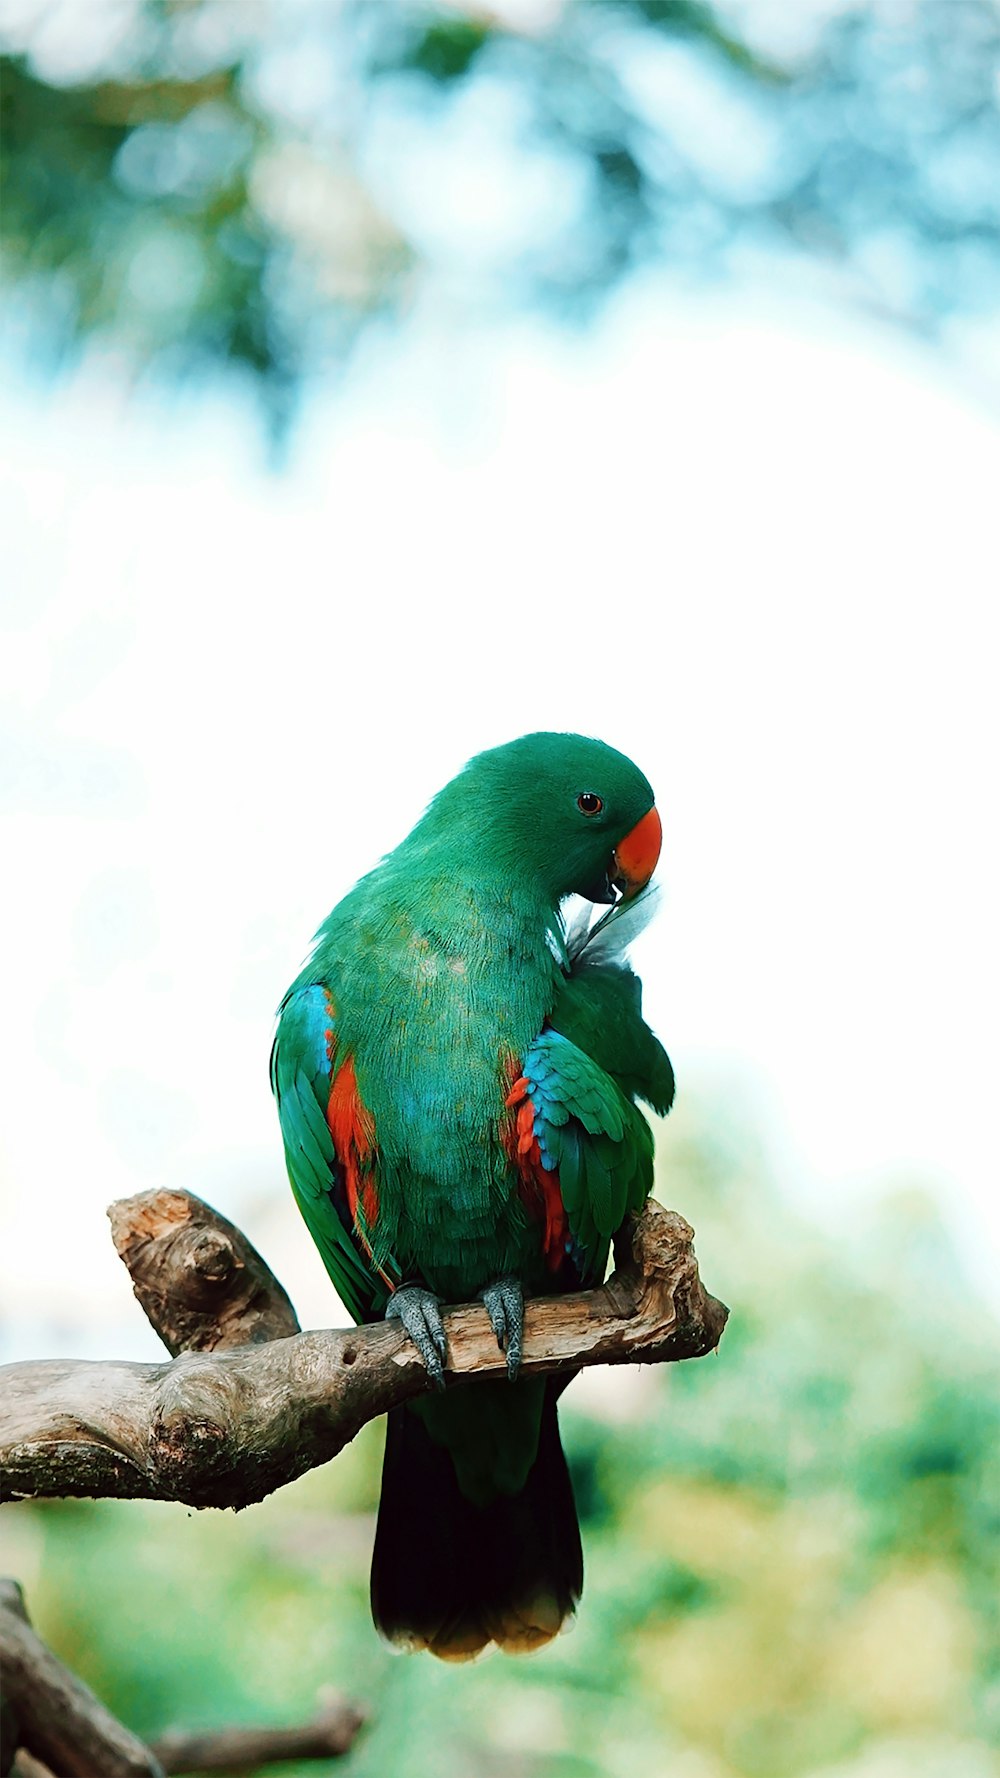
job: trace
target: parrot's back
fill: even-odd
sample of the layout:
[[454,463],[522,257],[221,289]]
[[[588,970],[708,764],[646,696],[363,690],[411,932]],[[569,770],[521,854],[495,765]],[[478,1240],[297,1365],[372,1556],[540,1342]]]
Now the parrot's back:
[[359,885],[334,912],[310,967],[328,983],[336,1021],[337,1051],[351,1056],[357,1095],[374,1128],[378,1152],[378,1213],[369,1233],[379,1260],[393,1258],[404,1277],[418,1276],[445,1300],[467,1300],[501,1273],[513,1271],[541,1287],[545,1275],[519,1193],[520,1178],[510,1159],[509,1114],[504,1102],[519,1064],[556,997],[558,969],[535,906],[522,909],[487,889],[461,894],[462,885],[420,878],[415,885],[385,866]]

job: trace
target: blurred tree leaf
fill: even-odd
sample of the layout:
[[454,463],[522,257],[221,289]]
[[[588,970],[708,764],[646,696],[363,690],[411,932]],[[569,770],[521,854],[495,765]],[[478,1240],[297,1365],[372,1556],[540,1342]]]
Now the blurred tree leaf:
[[7,59],[0,134],[4,160],[4,220],[6,248],[14,270],[31,279],[50,327],[70,337],[112,333],[140,363],[170,352],[178,372],[194,363],[223,359],[252,371],[268,403],[298,373],[295,348],[277,307],[266,299],[265,274],[282,245],[250,207],[247,181],[250,160],[260,133],[236,102],[234,69],[216,70],[199,81],[106,82],[89,89],[52,89],[35,77],[23,59]]
[[947,315],[993,313],[1000,302],[1000,16],[991,0],[921,0],[897,13],[872,2],[834,16],[808,46],[782,61],[744,39],[707,0],[562,0],[519,27],[518,13],[415,0],[355,0],[289,12],[273,0],[245,10],[222,0],[135,0],[131,9],[52,7],[24,6],[3,59],[0,126],[5,276],[28,339],[56,355],[91,339],[105,342],[128,366],[174,377],[224,368],[244,374],[279,423],[305,376],[342,360],[365,323],[442,277],[472,306],[545,304],[584,316],[634,267],[651,264],[716,276],[740,245],[817,257],[838,270],[852,296],[930,334]]
[[464,76],[491,35],[488,25],[480,20],[459,17],[437,20],[427,26],[411,45],[402,64],[434,80],[444,83]]

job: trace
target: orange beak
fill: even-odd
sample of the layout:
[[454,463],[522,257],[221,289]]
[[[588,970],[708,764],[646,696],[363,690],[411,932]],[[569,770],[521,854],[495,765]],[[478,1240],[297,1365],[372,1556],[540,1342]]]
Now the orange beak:
[[660,853],[662,841],[662,828],[659,815],[654,805],[619,844],[614,853],[614,884],[622,890],[622,900],[632,899],[647,885],[655,869]]

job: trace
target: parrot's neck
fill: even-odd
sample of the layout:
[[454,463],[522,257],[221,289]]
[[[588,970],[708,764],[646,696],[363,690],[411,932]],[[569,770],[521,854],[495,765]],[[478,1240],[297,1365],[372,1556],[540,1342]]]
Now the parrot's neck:
[[423,852],[414,856],[404,847],[385,860],[340,903],[320,930],[312,964],[330,964],[329,980],[351,983],[345,1002],[365,1018],[372,1015],[373,1002],[407,1010],[416,995],[423,1019],[461,1017],[471,1003],[487,1019],[491,1010],[507,1031],[512,1023],[525,1044],[534,1038],[553,1001],[560,970],[549,935],[559,929],[558,912],[545,893],[504,870],[484,868],[482,860]]
[[513,971],[549,977],[552,957],[547,934],[559,924],[556,911],[546,896],[503,871],[490,872],[456,859],[439,869],[426,860],[423,870],[386,873],[384,911],[392,930],[408,932],[412,942],[457,970],[460,962],[469,974],[495,985],[509,980]]

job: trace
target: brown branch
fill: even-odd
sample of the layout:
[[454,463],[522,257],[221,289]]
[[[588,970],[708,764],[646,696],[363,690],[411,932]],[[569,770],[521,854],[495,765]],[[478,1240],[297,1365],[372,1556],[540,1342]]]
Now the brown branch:
[[[0,1581],[0,1651],[5,1699],[12,1714],[17,1743],[61,1778],[163,1778],[163,1767],[147,1747],[111,1715],[95,1694],[54,1655],[29,1624],[20,1587],[11,1580]],[[18,1759],[23,1773],[26,1762]]]
[[332,1699],[311,1723],[290,1727],[237,1727],[200,1733],[169,1731],[149,1748],[113,1717],[93,1692],[56,1657],[30,1625],[20,1587],[14,1581],[0,1579],[0,1646],[5,1712],[3,1753],[0,1770],[14,1778],[162,1778],[166,1774],[237,1771],[271,1763],[340,1757],[350,1749],[364,1720],[362,1712],[344,1700]]
[[310,1724],[287,1727],[236,1727],[200,1733],[172,1731],[158,1738],[153,1748],[166,1774],[242,1771],[273,1763],[340,1757],[349,1751],[365,1718],[350,1702],[338,1701],[329,1704]]
[[202,1200],[183,1190],[152,1190],[112,1204],[108,1212],[115,1248],[132,1276],[134,1293],[152,1326],[172,1354],[192,1350],[211,1350],[260,1343],[298,1333],[299,1323],[286,1292],[244,1234]]
[[[31,1497],[82,1495],[179,1500],[192,1506],[244,1507],[334,1456],[366,1422],[429,1387],[422,1364],[399,1325],[384,1323],[358,1329],[308,1332],[227,1350],[186,1351],[165,1365],[45,1361],[6,1366],[0,1429],[0,1484],[8,1495]],[[618,1270],[601,1289],[564,1297],[533,1299],[525,1307],[524,1373],[570,1372],[589,1364],[670,1361],[702,1355],[717,1346],[728,1311],[701,1287],[687,1222],[651,1201],[618,1250]],[[505,1366],[481,1304],[446,1310],[449,1377],[502,1373]],[[237,1270],[220,1290],[219,1310],[230,1284],[243,1291],[244,1275]],[[177,1328],[177,1317],[164,1309],[157,1325]],[[246,1303],[250,1326],[257,1324],[253,1292]],[[123,1238],[124,1257],[143,1250]],[[238,1336],[239,1316],[228,1325]]]

